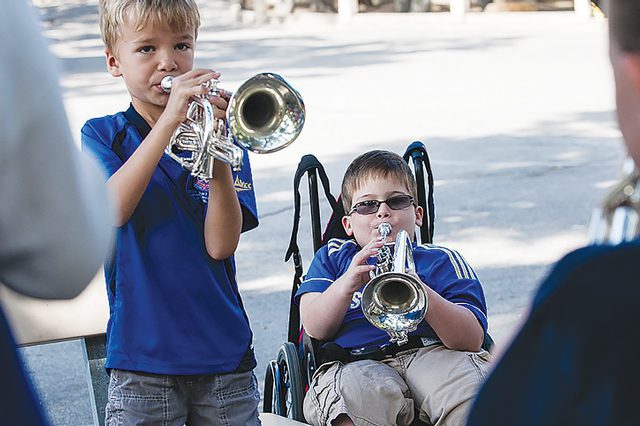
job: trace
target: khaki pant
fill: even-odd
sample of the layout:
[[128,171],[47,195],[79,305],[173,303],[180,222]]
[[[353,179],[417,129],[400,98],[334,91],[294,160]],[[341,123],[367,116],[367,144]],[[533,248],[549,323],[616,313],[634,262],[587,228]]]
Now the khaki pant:
[[379,426],[408,425],[413,421],[416,410],[422,422],[437,426],[461,426],[465,424],[466,417],[479,386],[486,377],[489,365],[490,355],[485,351],[475,353],[450,350],[438,344],[422,348],[399,353],[393,358],[381,361],[364,360],[343,364],[337,361],[323,364],[315,373],[304,401],[304,416],[313,425],[329,425],[341,414],[347,414],[356,425],[374,425]]

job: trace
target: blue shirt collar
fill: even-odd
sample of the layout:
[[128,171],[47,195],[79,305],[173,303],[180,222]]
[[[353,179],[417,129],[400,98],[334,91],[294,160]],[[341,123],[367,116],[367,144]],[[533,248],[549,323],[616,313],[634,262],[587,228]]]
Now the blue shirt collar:
[[143,139],[147,137],[151,130],[151,127],[141,115],[137,112],[131,103],[129,107],[124,113],[124,114],[128,121],[132,123],[142,138]]

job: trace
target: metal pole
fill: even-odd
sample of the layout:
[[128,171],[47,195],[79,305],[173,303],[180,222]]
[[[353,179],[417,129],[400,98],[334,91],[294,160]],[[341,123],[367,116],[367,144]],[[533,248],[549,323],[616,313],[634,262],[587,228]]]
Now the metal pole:
[[352,18],[358,11],[358,0],[338,0],[338,18],[339,22],[344,23],[349,22]]
[[586,19],[592,17],[591,4],[591,0],[574,0],[574,12],[580,17]]
[[468,7],[468,0],[450,0],[450,11],[451,15],[459,19],[463,19]]
[[106,354],[105,341],[105,334],[83,337],[82,339],[85,353],[91,382],[91,387],[92,391],[90,397],[95,408],[93,414],[95,425],[103,426],[105,419],[105,411],[107,400],[108,376],[105,369]]

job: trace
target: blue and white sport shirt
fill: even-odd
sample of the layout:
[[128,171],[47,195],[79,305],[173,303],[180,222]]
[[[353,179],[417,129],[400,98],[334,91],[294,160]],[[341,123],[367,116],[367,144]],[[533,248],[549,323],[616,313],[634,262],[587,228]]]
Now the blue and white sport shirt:
[[[251,346],[252,335],[237,287],[233,257],[219,262],[208,256],[204,242],[204,223],[208,190],[207,183],[194,178],[173,159],[163,154],[138,205],[128,222],[118,229],[115,250],[104,266],[111,316],[107,326],[107,367],[152,373],[184,375],[232,372],[244,367],[253,368],[255,362]],[[113,175],[135,151],[151,128],[132,106],[125,112],[90,120],[82,127],[82,147],[95,155],[109,176]],[[245,153],[241,170],[233,175],[243,214],[243,232],[258,225],[252,178],[248,157]]]
[[[418,245],[414,243],[413,250],[416,272],[422,281],[448,301],[467,308],[475,315],[485,332],[488,326],[486,304],[482,287],[474,271],[457,251],[443,247],[429,244]],[[354,239],[332,239],[317,252],[295,296],[298,302],[301,295],[310,292],[323,292],[336,280],[346,272],[355,254],[361,249]],[[383,345],[390,342],[388,334],[369,323],[362,312],[361,301],[364,284],[354,295],[341,326],[332,341],[344,348],[365,348]],[[438,338],[426,321],[422,321],[416,330],[409,334],[423,337]],[[371,258],[369,263],[374,264],[376,259]]]

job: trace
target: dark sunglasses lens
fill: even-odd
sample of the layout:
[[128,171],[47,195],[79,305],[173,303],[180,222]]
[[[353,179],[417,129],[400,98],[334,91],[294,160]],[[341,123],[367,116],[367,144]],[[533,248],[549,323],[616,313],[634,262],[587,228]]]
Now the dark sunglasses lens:
[[413,199],[409,196],[396,196],[398,197],[393,197],[387,200],[386,201],[387,205],[392,209],[394,210],[398,210],[407,208],[411,203]]
[[355,209],[358,214],[365,215],[376,213],[378,211],[380,203],[375,200],[371,200],[373,201],[368,201],[358,204],[355,208]]

